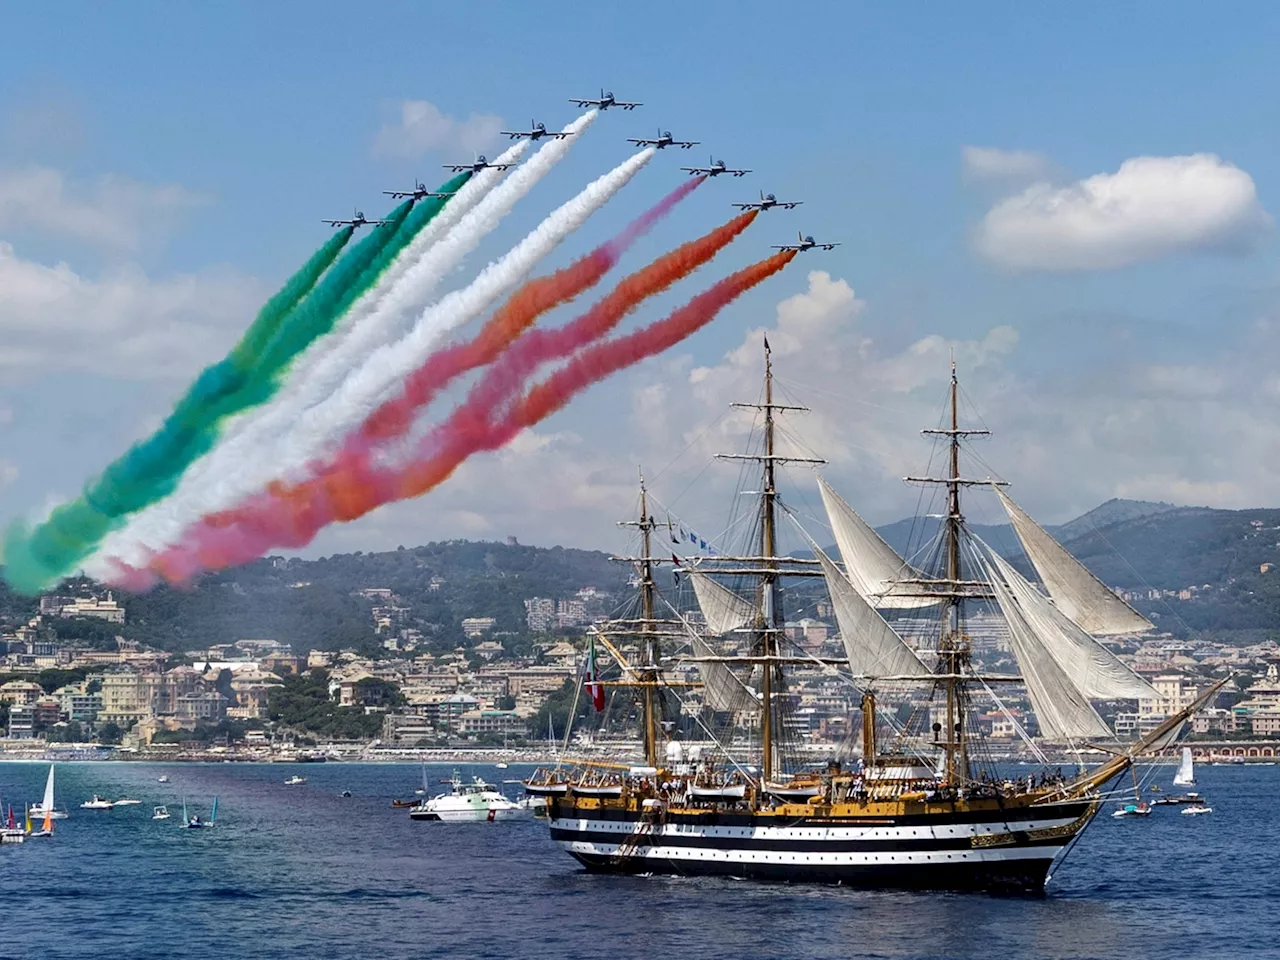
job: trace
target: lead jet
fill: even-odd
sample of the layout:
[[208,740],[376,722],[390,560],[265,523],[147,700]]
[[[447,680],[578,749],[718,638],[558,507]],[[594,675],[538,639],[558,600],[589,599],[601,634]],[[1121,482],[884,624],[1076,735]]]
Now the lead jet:
[[749,169],[740,169],[728,168],[723,160],[709,159],[709,165],[705,167],[683,167],[682,170],[696,176],[701,175],[709,177],[713,177],[723,174],[729,174],[735,177],[742,177],[753,171]]
[[412,198],[415,202],[430,198],[446,198],[454,195],[453,192],[432,192],[421,182],[415,180],[415,188],[410,191],[382,191],[387,195],[395,199]]
[[632,138],[627,140],[641,147],[647,147],[651,146],[657,149],[662,149],[668,146],[677,146],[687,150],[700,143],[696,141],[680,141],[674,140],[670,131],[660,131],[656,139]]
[[773,245],[774,249],[782,251],[794,251],[801,252],[813,249],[819,249],[829,251],[840,245],[840,242],[828,243],[817,243],[812,236],[805,236],[798,233],[799,242],[795,244],[777,245]]
[[511,163],[503,164],[490,163],[484,155],[479,155],[471,164],[445,164],[443,168],[456,172],[470,171],[473,173],[478,173],[485,169],[505,170],[515,165]]
[[633,110],[643,104],[639,102],[626,102],[617,100],[612,92],[606,92],[602,87],[599,98],[593,99],[584,99],[572,98],[568,101],[580,107],[592,106],[602,111],[606,110],[612,106],[618,107],[624,110]]
[[377,226],[381,226],[389,221],[383,220],[371,220],[367,218],[363,212],[355,211],[352,219],[326,219],[321,222],[334,227],[348,225],[357,228],[364,225]]
[[501,134],[506,135],[512,140],[527,138],[531,141],[535,141],[546,136],[556,139],[564,139],[570,135],[566,132],[549,132],[545,124],[531,120],[531,129],[527,131],[500,131]]
[[803,201],[787,202],[777,201],[773,193],[766,194],[761,192],[759,202],[751,202],[733,203],[732,205],[744,211],[751,210],[758,210],[762,211],[776,207],[786,209],[793,209]]

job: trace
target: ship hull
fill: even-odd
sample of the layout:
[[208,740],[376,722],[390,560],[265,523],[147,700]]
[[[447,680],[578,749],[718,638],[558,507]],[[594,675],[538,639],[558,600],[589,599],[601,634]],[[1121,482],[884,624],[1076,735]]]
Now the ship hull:
[[772,813],[669,812],[661,821],[645,822],[637,812],[620,809],[576,809],[564,802],[554,804],[550,818],[551,838],[592,872],[712,875],[756,880],[840,884],[856,887],[1042,893],[1054,861],[1097,812],[1093,801],[1078,801],[1013,810],[965,810],[891,817],[826,816],[782,817]]

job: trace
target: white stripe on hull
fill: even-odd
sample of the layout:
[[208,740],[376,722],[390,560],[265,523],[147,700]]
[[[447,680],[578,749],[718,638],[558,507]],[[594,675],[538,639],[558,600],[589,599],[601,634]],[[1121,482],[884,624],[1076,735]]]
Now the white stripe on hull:
[[[816,826],[808,827],[705,826],[697,824],[662,824],[646,829],[643,834],[646,844],[667,836],[754,840],[785,840],[803,843],[818,843],[829,841],[952,840],[1062,827],[1077,822],[1075,816],[1049,819],[1012,819],[1008,821],[911,826],[841,827]],[[636,831],[637,821],[620,821],[558,818],[550,821],[552,830],[616,834],[624,838]]]
[[[1020,861],[1051,861],[1063,850],[1063,846],[1003,847],[973,850],[848,852],[814,853],[803,851],[786,851],[724,850],[686,846],[658,846],[644,844],[626,853],[627,859],[649,859],[723,862],[727,863],[838,867],[847,866],[907,866]],[[621,844],[607,844],[582,841],[560,840],[558,844],[569,853],[610,857],[617,856]]]

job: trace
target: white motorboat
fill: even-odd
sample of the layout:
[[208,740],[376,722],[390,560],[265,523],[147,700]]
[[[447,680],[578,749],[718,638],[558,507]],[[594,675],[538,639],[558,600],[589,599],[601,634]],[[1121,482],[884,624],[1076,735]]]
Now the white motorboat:
[[66,810],[58,810],[54,804],[54,765],[51,763],[42,800],[29,808],[29,815],[34,820],[58,820],[65,819],[69,816]]
[[477,776],[470,783],[464,782],[456,772],[449,782],[451,789],[410,808],[409,815],[412,820],[438,820],[448,822],[468,822],[505,820],[529,816],[534,811],[510,799]]
[[1139,801],[1135,803],[1126,803],[1122,808],[1115,811],[1111,814],[1114,818],[1135,817],[1140,817],[1149,816],[1152,812],[1152,807],[1146,802]]
[[284,785],[299,785],[307,783],[307,778],[299,775],[293,775],[284,781]]
[[167,775],[162,775],[156,779],[158,783],[169,783],[171,778]]
[[509,765],[506,761],[500,761],[495,764],[496,769],[508,769]]
[[139,799],[131,798],[126,795],[114,801],[114,806],[122,806],[139,805],[143,802]]
[[153,810],[153,820],[166,820],[172,818],[165,805],[155,806]]
[[1181,752],[1179,769],[1173,779],[1174,785],[1183,787],[1196,785],[1193,756],[1190,747],[1184,746]]
[[1196,803],[1184,807],[1180,812],[1184,815],[1197,815],[1210,814],[1213,812],[1212,808],[1202,803]]
[[82,809],[95,810],[110,810],[114,808],[115,804],[114,802],[100,796],[95,793],[90,800],[84,802],[80,805]]

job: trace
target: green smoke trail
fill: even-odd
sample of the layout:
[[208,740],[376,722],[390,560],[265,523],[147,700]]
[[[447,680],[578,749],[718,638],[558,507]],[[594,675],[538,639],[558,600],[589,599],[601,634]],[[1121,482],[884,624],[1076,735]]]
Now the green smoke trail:
[[[375,229],[335,264],[334,260],[352,235],[353,228],[341,229],[262,309],[252,325],[224,360],[205,369],[154,435],[138,443],[87,486],[80,498],[56,508],[47,520],[33,529],[23,521],[14,522],[6,533],[4,547],[4,576],[15,589],[32,594],[53,584],[94,550],[102,538],[128,515],[170,494],[184,471],[215,444],[225,418],[268,400],[279,386],[281,376],[298,354],[317,338],[331,331],[338,318],[375,282],[415,235],[441,210],[448,198],[432,198],[416,207],[407,200],[385,217],[388,223]],[[437,192],[453,194],[468,180],[469,172],[452,179]]]

